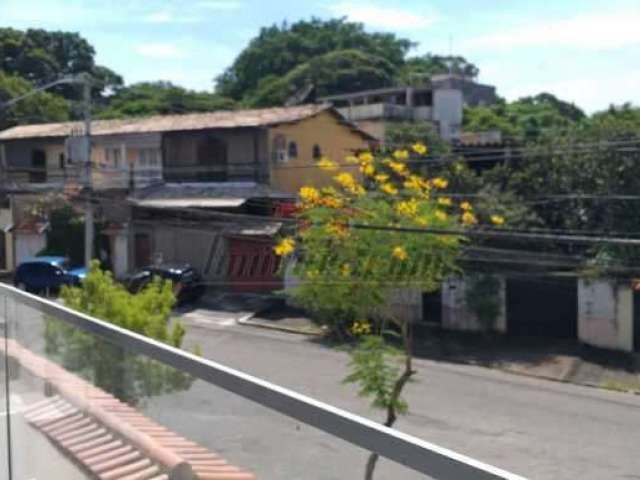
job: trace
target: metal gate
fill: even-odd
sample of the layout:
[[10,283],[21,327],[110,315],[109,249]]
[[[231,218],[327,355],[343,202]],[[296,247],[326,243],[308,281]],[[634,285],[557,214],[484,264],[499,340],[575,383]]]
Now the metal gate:
[[577,339],[578,312],[577,283],[576,278],[540,277],[508,278],[506,286],[507,332],[512,335],[546,337],[568,339]]

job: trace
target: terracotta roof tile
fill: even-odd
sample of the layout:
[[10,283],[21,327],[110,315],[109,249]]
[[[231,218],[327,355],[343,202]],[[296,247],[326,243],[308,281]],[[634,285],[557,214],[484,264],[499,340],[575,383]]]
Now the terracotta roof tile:
[[[328,105],[310,104],[290,107],[281,107],[251,110],[225,111],[142,117],[111,120],[100,120],[92,121],[92,135],[106,135],[136,133],[148,133],[189,130],[242,128],[247,127],[259,127],[296,122],[316,115],[321,112],[333,108]],[[21,139],[43,137],[68,137],[74,131],[82,128],[82,122],[63,122],[15,126],[0,132],[0,140]]]

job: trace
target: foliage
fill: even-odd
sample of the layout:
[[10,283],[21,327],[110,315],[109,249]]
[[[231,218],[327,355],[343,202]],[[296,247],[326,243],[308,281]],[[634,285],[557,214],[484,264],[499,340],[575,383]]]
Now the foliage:
[[519,142],[528,141],[535,141],[550,133],[561,131],[565,131],[575,123],[583,119],[586,114],[573,104],[567,103],[548,93],[542,93],[532,97],[524,97],[512,103],[501,101],[489,107],[477,107],[465,109],[464,120],[464,131],[475,131],[500,130],[504,136],[512,138]]
[[501,312],[500,297],[500,280],[495,276],[490,274],[478,273],[473,273],[465,276],[467,287],[465,291],[465,301],[468,308],[476,314],[478,320],[485,330],[490,331],[494,329],[497,319]]
[[178,114],[192,112],[202,112],[216,110],[228,110],[236,107],[233,101],[211,93],[188,90],[168,82],[160,81],[156,82],[146,82],[134,84],[120,89],[109,99],[109,105],[98,113],[98,117],[103,118],[115,118],[161,114]]
[[479,73],[478,67],[461,56],[450,56],[436,55],[428,53],[422,56],[408,58],[400,70],[399,77],[402,83],[409,84],[419,84],[433,75],[438,74],[442,74],[450,72],[454,73],[461,74],[467,77],[475,78]]
[[371,407],[381,409],[386,409],[391,405],[399,414],[407,413],[408,405],[406,401],[400,397],[395,398],[393,394],[396,381],[400,373],[402,356],[402,351],[395,347],[387,344],[382,336],[376,335],[364,335],[361,340],[351,354],[350,366],[351,372],[345,379],[343,383],[353,383],[359,386],[359,396],[371,399]]
[[[0,108],[0,130],[17,124],[34,123],[40,123],[50,121],[64,121],[68,119],[70,110],[68,102],[59,96],[45,92],[38,92],[6,108]],[[27,81],[15,75],[6,74],[0,71],[0,104],[25,94],[33,89],[32,85]]]
[[[129,353],[103,340],[61,323],[51,318],[47,323],[46,338],[47,352],[60,360],[64,366],[85,376],[97,386],[130,403],[136,403],[147,397],[189,387],[192,379],[180,372],[158,363],[149,358]],[[66,306],[114,324],[118,326],[177,347],[181,347],[185,331],[181,323],[176,322],[170,327],[168,323],[171,309],[175,302],[170,282],[156,279],[139,294],[131,294],[121,285],[114,281],[110,273],[100,270],[98,261],[94,261],[81,287],[63,287],[61,296]]]
[[[261,29],[259,33],[240,54],[233,63],[217,80],[217,93],[238,100],[249,99],[255,95],[261,81],[266,78],[274,79],[285,76],[297,67],[332,52],[358,50],[362,55],[382,59],[399,68],[412,43],[405,39],[400,39],[389,33],[367,33],[362,24],[349,22],[344,19],[321,20],[316,17],[309,20],[302,20],[290,25],[286,23]],[[361,68],[358,83],[368,84],[367,76],[371,74],[370,70]],[[337,83],[335,89],[353,88],[349,84]],[[325,60],[324,64],[328,69],[332,63]],[[347,76],[345,80],[353,81],[353,76]],[[327,93],[336,93],[333,89],[327,89]]]
[[394,65],[384,58],[355,49],[333,51],[315,57],[295,67],[282,77],[272,75],[266,77],[260,81],[254,93],[247,98],[248,104],[258,107],[263,106],[282,105],[294,93],[309,84],[314,84],[316,95],[323,96],[335,93],[344,93],[391,85],[394,73]]
[[38,254],[49,255],[64,256],[69,258],[71,265],[84,265],[84,221],[83,216],[76,211],[72,206],[68,204],[53,211],[49,214],[50,230],[47,235],[47,243],[46,250]]
[[[121,86],[123,82],[122,78],[107,68],[95,64],[95,50],[87,41],[77,33],[56,31],[48,31],[41,29],[30,29],[23,31],[10,28],[0,28],[0,70],[8,74],[21,77],[34,85],[42,85],[68,75],[75,75],[82,72],[90,73],[96,80],[93,92],[95,98],[100,99],[111,89]],[[80,100],[82,91],[75,85],[59,85],[52,92],[70,100]]]
[[399,146],[421,143],[429,146],[429,155],[444,155],[450,153],[451,148],[449,144],[442,139],[436,130],[434,126],[426,122],[387,122],[385,125],[385,144],[388,145],[390,150],[393,150]]

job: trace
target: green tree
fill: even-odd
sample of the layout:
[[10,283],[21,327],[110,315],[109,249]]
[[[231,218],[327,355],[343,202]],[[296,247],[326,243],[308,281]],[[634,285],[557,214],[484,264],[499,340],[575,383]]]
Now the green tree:
[[[302,226],[295,237],[283,238],[276,248],[276,254],[283,256],[293,255],[298,244],[299,257],[293,270],[300,281],[292,293],[296,301],[316,314],[319,321],[341,335],[354,337],[358,341],[351,351],[350,372],[344,381],[358,385],[360,395],[371,399],[371,406],[386,410],[385,426],[393,426],[398,415],[407,411],[408,405],[402,397],[403,389],[415,374],[412,361],[413,350],[410,320],[389,308],[387,302],[393,296],[402,296],[409,291],[436,291],[446,276],[458,270],[457,263],[463,242],[460,235],[413,234],[381,228],[358,228],[353,224],[388,227],[422,228],[426,227],[459,230],[475,225],[480,219],[469,202],[455,204],[449,197],[437,195],[448,189],[448,182],[442,177],[425,177],[412,172],[408,166],[409,160],[421,158],[428,151],[423,144],[414,144],[411,152],[400,148],[389,155],[375,156],[368,152],[345,158],[345,163],[354,165],[338,170],[337,164],[328,159],[321,160],[320,167],[328,171],[335,171],[335,186],[319,190],[311,186],[300,189],[299,221]],[[371,479],[378,457],[374,452],[366,463],[365,478]],[[489,221],[503,221],[494,216]]]
[[254,106],[267,106],[282,105],[293,94],[308,84],[313,84],[318,97],[340,92],[342,93],[380,87],[391,84],[395,70],[393,65],[385,59],[357,50],[337,50],[315,57],[310,60],[295,67],[283,77],[271,76],[266,77],[259,84],[255,92],[246,99],[247,104]]
[[442,74],[450,72],[461,74],[468,77],[475,78],[479,73],[478,67],[461,56],[439,55],[429,53],[422,56],[408,58],[400,70],[398,76],[402,83],[409,84],[418,83],[436,74]]
[[[6,108],[0,107],[0,130],[19,124],[38,123],[57,121],[64,121],[69,119],[70,109],[68,101],[57,95],[46,92],[38,92],[25,98]],[[30,92],[33,88],[29,82],[17,76],[4,73],[0,70],[0,104]]]
[[575,105],[561,100],[549,93],[542,93],[532,97],[525,97],[513,102],[500,101],[490,107],[475,107],[465,109],[463,125],[465,131],[477,131],[500,130],[505,137],[509,137],[517,142],[533,142],[545,136],[554,134],[559,131],[566,131],[576,123],[585,118],[585,114]]
[[[191,377],[144,356],[127,352],[104,340],[82,332],[75,328],[65,325],[54,319],[50,319],[47,324],[46,335],[46,347],[49,354],[60,360],[63,366],[86,377],[94,384],[124,401],[134,404],[148,397],[191,386]],[[170,282],[156,279],[140,293],[131,294],[121,285],[114,281],[110,273],[101,270],[98,262],[94,261],[81,287],[63,287],[61,294],[64,304],[68,307],[176,347],[181,347],[185,332],[181,322],[169,323],[170,312],[175,301]]]
[[97,113],[100,118],[118,118],[136,116],[142,116],[158,114],[170,114],[234,109],[235,105],[233,101],[212,93],[188,90],[168,82],[159,81],[157,82],[146,82],[134,84],[120,89],[110,97],[108,106]]
[[[122,78],[107,68],[95,64],[95,51],[88,41],[77,33],[36,29],[30,29],[23,31],[10,28],[0,28],[0,71],[21,77],[35,85],[42,85],[65,76],[88,72],[96,81],[93,91],[94,98],[99,101],[109,91],[122,85]],[[73,85],[58,85],[52,91],[69,100],[81,100],[81,89]]]
[[[396,67],[401,67],[405,55],[413,44],[409,40],[397,38],[394,34],[365,32],[363,24],[348,22],[344,19],[321,20],[315,17],[310,20],[302,20],[290,25],[286,23],[261,29],[259,33],[240,54],[226,71],[217,78],[217,93],[238,100],[250,98],[255,92],[262,80],[267,77],[283,77],[297,67],[317,58],[332,52],[347,50],[358,50],[368,56],[385,60]],[[367,83],[367,78],[361,78],[358,82]],[[369,73],[363,69],[361,74],[365,76]],[[327,68],[331,67],[331,62],[327,62]]]

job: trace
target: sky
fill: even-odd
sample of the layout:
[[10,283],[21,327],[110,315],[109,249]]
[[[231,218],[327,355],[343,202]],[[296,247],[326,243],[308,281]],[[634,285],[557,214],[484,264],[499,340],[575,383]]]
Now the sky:
[[611,104],[630,102],[640,106],[640,0],[385,0],[109,0],[0,0],[0,25],[21,29],[34,27],[79,32],[96,48],[97,61],[122,75],[127,83],[149,80],[168,80],[191,89],[213,90],[214,78],[226,68],[262,27],[312,17],[329,18],[342,16],[363,23],[368,31],[391,32],[418,43],[409,55],[431,54],[461,54],[480,68],[479,81],[495,85],[499,95],[511,100],[545,91],[572,102],[589,112],[605,109]]

